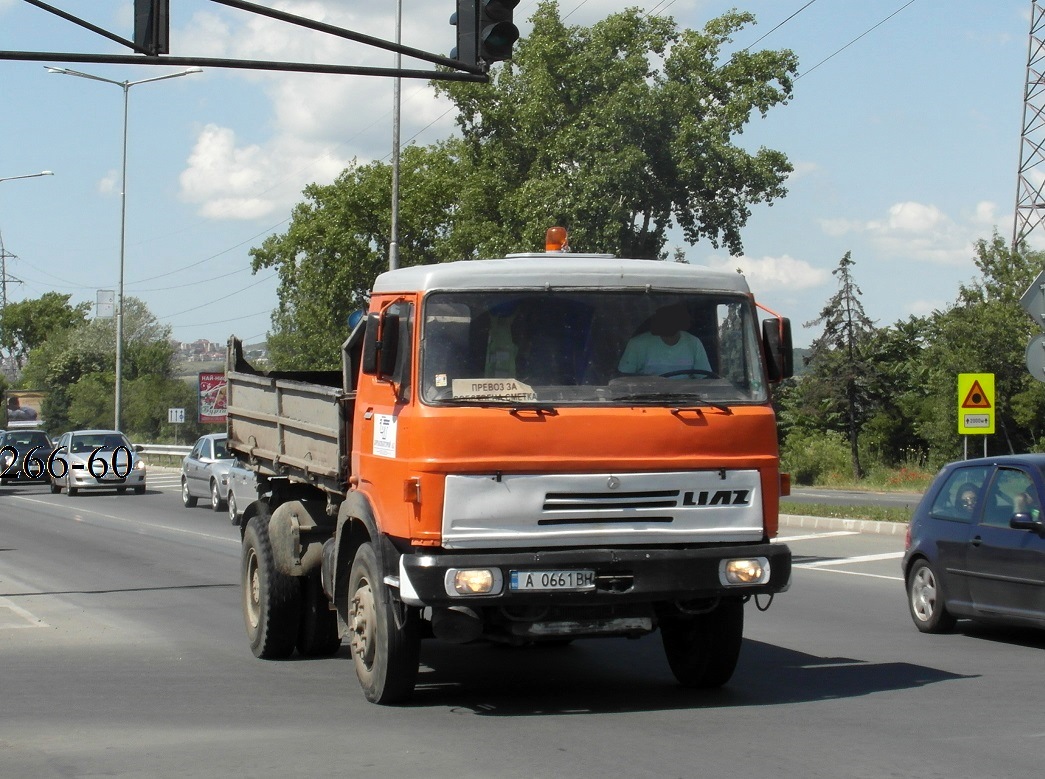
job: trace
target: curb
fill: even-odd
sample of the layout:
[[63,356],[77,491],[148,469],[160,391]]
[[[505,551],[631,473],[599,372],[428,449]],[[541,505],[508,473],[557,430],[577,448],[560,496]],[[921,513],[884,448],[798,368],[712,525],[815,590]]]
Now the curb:
[[905,522],[887,522],[868,520],[822,517],[799,515],[779,514],[779,523],[780,527],[801,528],[820,530],[843,530],[869,534],[896,536],[905,536],[909,524]]

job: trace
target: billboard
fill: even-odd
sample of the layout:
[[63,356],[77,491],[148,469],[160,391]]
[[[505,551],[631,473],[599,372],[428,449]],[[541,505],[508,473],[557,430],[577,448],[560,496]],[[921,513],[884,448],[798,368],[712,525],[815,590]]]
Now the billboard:
[[36,427],[43,424],[42,405],[45,392],[33,390],[6,390],[4,396],[5,426],[9,428],[26,427]]
[[198,417],[199,423],[225,423],[227,414],[227,393],[226,378],[224,372],[199,372],[198,406],[199,412]]

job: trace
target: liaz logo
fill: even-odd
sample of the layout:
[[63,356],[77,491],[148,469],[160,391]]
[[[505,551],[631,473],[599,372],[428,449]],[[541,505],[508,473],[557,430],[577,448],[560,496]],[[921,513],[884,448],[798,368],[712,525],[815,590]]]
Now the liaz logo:
[[731,505],[748,505],[750,500],[750,490],[744,489],[736,490],[700,491],[688,491],[683,494],[682,506],[708,506]]

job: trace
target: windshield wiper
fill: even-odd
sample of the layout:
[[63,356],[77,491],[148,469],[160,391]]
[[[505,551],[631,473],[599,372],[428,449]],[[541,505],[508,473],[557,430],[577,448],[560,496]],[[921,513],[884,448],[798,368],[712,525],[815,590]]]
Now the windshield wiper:
[[676,404],[680,406],[691,405],[695,407],[710,407],[720,410],[729,415],[733,414],[730,407],[726,404],[708,400],[693,395],[681,393],[677,394],[653,393],[636,393],[619,396],[614,396],[613,401],[628,401],[655,402],[659,404]]

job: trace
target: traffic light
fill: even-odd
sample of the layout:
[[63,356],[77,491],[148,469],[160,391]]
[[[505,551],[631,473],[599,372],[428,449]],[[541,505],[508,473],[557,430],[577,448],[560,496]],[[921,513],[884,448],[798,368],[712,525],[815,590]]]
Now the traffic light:
[[478,66],[478,13],[477,0],[457,0],[457,10],[450,18],[450,24],[457,26],[457,44],[450,54],[451,58],[472,66]]
[[149,55],[169,54],[169,8],[170,0],[134,0],[134,43],[141,48]]
[[512,55],[512,47],[519,38],[519,31],[513,22],[513,11],[520,0],[478,0],[479,9],[478,20],[478,51],[479,59],[488,64],[499,61],[510,59]]

